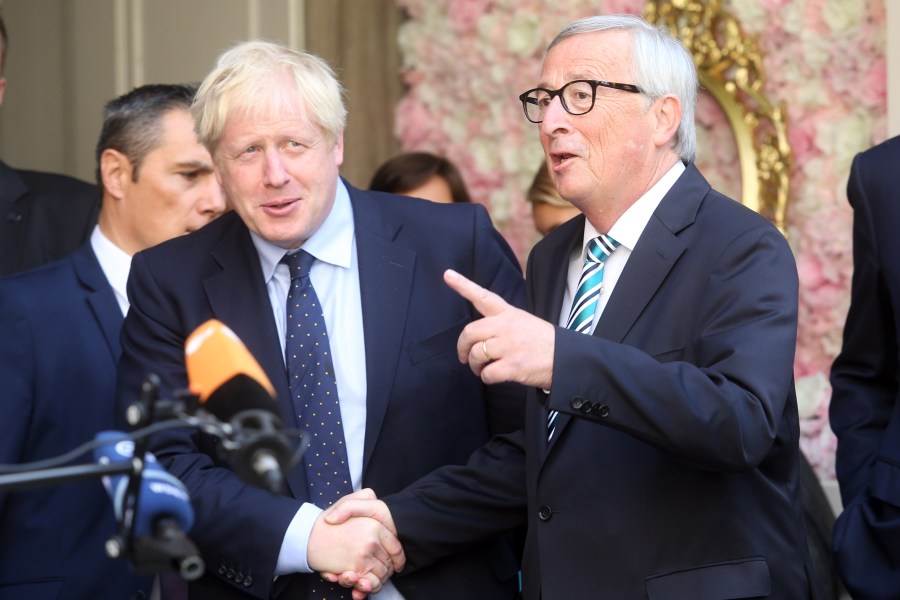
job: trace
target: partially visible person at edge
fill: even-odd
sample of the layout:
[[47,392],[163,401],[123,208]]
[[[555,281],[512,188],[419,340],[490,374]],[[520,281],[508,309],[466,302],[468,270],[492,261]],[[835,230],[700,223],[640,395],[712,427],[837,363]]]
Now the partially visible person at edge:
[[[66,256],[80,246],[89,236],[96,222],[100,204],[100,191],[93,185],[64,175],[15,169],[0,160],[0,276],[27,270]],[[0,14],[0,106],[2,106],[7,83],[5,67],[9,46],[8,31]]]
[[836,472],[844,509],[835,523],[833,545],[838,571],[854,600],[886,600],[900,597],[900,380],[897,375],[900,352],[900,275],[895,266],[900,245],[895,234],[900,218],[900,137],[894,137],[856,156],[852,164],[846,193],[854,212],[853,227],[853,271],[850,307],[844,329],[842,350],[831,368],[832,399],[830,405],[830,424],[837,437]]

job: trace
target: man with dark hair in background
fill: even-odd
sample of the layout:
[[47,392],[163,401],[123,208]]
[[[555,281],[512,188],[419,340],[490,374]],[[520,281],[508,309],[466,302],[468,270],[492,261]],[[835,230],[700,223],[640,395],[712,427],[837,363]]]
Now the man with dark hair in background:
[[[86,240],[96,222],[100,198],[97,188],[91,184],[63,175],[13,169],[0,160],[0,276],[29,269],[68,255]],[[2,106],[6,86],[5,67],[9,44],[7,32],[3,19],[0,14],[0,106]]]
[[[133,253],[173,237],[198,229],[225,211],[224,198],[213,174],[210,155],[197,139],[189,108],[196,88],[183,85],[144,85],[108,103],[96,152],[98,177],[103,199],[98,221],[86,243],[65,258],[39,268],[0,279],[0,459],[0,463],[28,463],[59,456],[92,439],[98,431],[115,428],[114,399],[120,350],[119,332],[129,305],[124,291]],[[116,530],[111,502],[98,479],[0,495],[0,599],[41,598],[92,600],[99,598],[145,598],[149,590],[149,578],[136,578],[125,561],[114,561],[105,556],[104,543]]]

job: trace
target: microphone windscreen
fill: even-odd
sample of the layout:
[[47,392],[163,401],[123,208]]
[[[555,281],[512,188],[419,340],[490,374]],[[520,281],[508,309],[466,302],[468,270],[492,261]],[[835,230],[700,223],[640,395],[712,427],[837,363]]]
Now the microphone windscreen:
[[249,410],[260,410],[279,415],[279,408],[275,400],[261,384],[258,380],[244,373],[239,373],[223,383],[216,389],[211,392],[203,405],[210,412],[222,421],[231,421],[239,413]]
[[214,392],[237,375],[244,375],[256,381],[270,397],[274,398],[275,390],[262,368],[236,334],[223,323],[214,318],[199,326],[185,341],[185,361],[190,391],[198,396],[201,404],[206,403]]
[[[162,518],[174,519],[183,531],[188,532],[194,523],[194,515],[187,490],[183,483],[165,470],[151,453],[146,453],[140,488],[138,492],[137,511],[134,517],[134,534],[142,536],[153,536],[155,523]],[[113,431],[103,431],[96,434],[95,439],[109,441],[94,450],[94,460],[100,464],[106,464],[130,461],[133,455],[134,443],[121,432]],[[117,519],[121,519],[125,495],[131,478],[126,475],[114,475],[103,478],[103,483],[112,499]]]

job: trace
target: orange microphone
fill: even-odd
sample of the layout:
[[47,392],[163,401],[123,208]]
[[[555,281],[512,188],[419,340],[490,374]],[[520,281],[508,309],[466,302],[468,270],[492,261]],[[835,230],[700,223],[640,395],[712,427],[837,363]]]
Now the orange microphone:
[[221,419],[229,420],[240,411],[257,408],[278,413],[274,387],[259,364],[236,334],[221,321],[210,319],[194,330],[185,342],[185,361],[190,391],[198,396],[202,406]]
[[236,334],[222,322],[212,318],[194,330],[185,342],[185,362],[190,391],[198,396],[201,406],[220,420],[230,422],[234,432],[234,439],[227,457],[238,476],[247,481],[276,492],[283,488],[284,473],[292,464],[293,451],[284,433],[274,387],[259,364]]

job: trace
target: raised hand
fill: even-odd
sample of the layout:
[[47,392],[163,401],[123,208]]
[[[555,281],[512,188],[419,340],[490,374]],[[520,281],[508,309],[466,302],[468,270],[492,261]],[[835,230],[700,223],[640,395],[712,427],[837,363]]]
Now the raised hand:
[[553,357],[555,345],[555,327],[549,323],[509,304],[499,296],[452,270],[444,272],[444,282],[471,303],[484,317],[467,325],[460,336],[457,348],[460,361],[467,364],[487,384],[509,381],[514,381],[527,385],[549,389],[552,383]]

